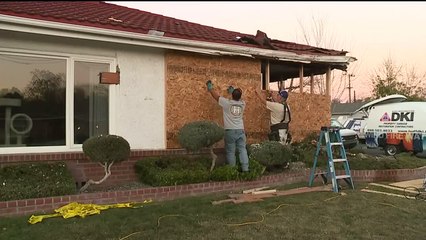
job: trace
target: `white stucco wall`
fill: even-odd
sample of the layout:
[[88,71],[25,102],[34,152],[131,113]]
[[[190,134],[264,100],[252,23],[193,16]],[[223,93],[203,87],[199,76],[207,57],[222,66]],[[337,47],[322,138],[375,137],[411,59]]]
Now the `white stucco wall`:
[[128,140],[132,149],[165,149],[166,145],[165,122],[165,78],[164,51],[160,49],[99,42],[67,38],[63,38],[19,33],[0,30],[0,50],[16,51],[32,51],[42,54],[75,55],[81,57],[104,57],[114,59],[119,65],[121,72],[119,85],[111,85],[112,91],[111,102],[114,115],[110,121],[112,133],[122,136]]
[[164,149],[166,146],[165,135],[165,79],[164,54],[152,51],[146,50],[143,52],[132,53],[127,51],[120,51],[118,54],[118,61],[121,71],[121,82],[119,86],[119,100],[117,103],[117,132],[126,137],[131,144],[131,148],[142,149]]

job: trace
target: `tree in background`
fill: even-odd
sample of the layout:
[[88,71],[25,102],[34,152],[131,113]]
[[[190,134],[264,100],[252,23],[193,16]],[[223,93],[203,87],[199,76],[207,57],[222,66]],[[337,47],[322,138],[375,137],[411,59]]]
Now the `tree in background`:
[[[310,24],[305,24],[302,20],[298,20],[300,33],[302,39],[298,42],[303,42],[308,45],[322,48],[333,49],[342,49],[343,44],[340,43],[332,32],[330,32],[326,22],[322,17],[315,16],[311,16]],[[356,78],[358,65],[355,63],[350,64],[346,72],[340,70],[331,72],[331,98],[340,100],[344,94],[348,92],[349,81],[354,81]],[[326,90],[325,81],[325,75],[314,76],[314,85],[318,94],[325,94]],[[304,85],[309,86],[310,84],[310,77],[306,76],[304,80]],[[294,87],[291,83],[290,89],[299,88],[298,86]],[[349,80],[349,75],[353,77]]]
[[65,73],[54,73],[48,70],[42,70],[36,69],[31,72],[32,76],[33,75],[31,80],[26,87],[24,91],[24,94],[27,99],[34,100],[44,101],[51,105],[52,104],[59,101],[62,101],[65,95]]
[[406,96],[408,100],[412,100],[417,101],[426,99],[426,95],[424,83],[426,79],[426,74],[419,75],[414,67],[407,68],[396,64],[391,57],[384,60],[382,65],[377,69],[372,77],[371,77],[373,89],[373,98],[377,99],[388,95],[395,94],[400,94]]

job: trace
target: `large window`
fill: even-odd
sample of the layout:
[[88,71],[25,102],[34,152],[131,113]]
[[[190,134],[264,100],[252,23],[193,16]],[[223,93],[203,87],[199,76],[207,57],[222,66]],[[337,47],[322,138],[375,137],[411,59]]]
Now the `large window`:
[[95,136],[108,133],[108,104],[109,98],[108,85],[99,85],[99,72],[104,72],[109,70],[109,66],[105,64],[82,62],[75,62],[74,80],[74,143],[77,144],[83,143],[89,136]]
[[89,137],[109,133],[109,86],[99,84],[99,73],[110,70],[110,61],[80,61],[74,58],[25,55],[19,54],[0,53],[0,148],[17,147],[29,147],[54,146],[71,147],[76,144],[81,144]]

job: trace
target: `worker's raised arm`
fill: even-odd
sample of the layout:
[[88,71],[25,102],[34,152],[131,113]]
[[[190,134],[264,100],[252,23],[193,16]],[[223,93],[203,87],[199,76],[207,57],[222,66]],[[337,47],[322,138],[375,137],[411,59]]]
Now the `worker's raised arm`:
[[212,84],[211,80],[208,80],[206,83],[207,87],[207,89],[210,93],[213,98],[217,101],[219,101],[219,99],[220,95],[213,89],[213,82]]
[[266,97],[260,89],[256,89],[256,96],[260,99],[263,104],[266,104]]

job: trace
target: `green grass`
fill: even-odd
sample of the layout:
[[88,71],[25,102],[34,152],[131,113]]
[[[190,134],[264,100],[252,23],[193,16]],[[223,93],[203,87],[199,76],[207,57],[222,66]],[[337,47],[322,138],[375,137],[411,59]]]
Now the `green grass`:
[[[409,239],[426,239],[425,222],[426,202],[371,193],[367,193],[359,191],[367,185],[355,183],[355,190],[342,190],[348,195],[342,195],[331,192],[317,192],[286,196],[267,198],[261,202],[236,204],[226,203],[212,206],[211,201],[227,199],[226,194],[216,194],[200,197],[192,197],[169,201],[151,203],[136,209],[125,208],[104,210],[98,215],[65,219],[59,217],[46,219],[39,223],[32,225],[27,222],[30,216],[0,218],[0,239],[17,239],[21,240],[54,239],[126,240],[143,239],[242,239],[246,240],[257,239],[382,239],[390,240]],[[306,182],[298,184],[288,185],[276,189],[285,189],[306,186]]]

